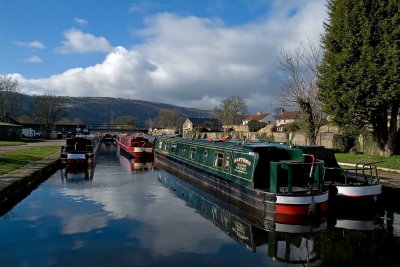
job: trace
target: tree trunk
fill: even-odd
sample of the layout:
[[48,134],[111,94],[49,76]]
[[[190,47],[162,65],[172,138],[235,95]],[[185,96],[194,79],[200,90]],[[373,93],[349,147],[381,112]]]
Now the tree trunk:
[[390,116],[390,120],[388,136],[387,142],[385,146],[384,156],[390,156],[394,155],[395,148],[397,135],[397,126],[398,122],[397,117],[399,110],[399,103],[397,102],[393,102],[391,107]]
[[316,145],[317,138],[316,133],[316,127],[313,114],[311,105],[309,101],[300,98],[299,100],[298,98],[298,103],[301,108],[302,112],[305,116],[305,120],[306,128],[305,130],[307,138],[309,141],[311,146],[312,145]]
[[390,113],[389,130],[387,124],[387,119],[382,119],[380,123],[379,122],[374,125],[374,137],[377,143],[379,149],[380,155],[384,156],[389,157],[394,155],[397,133],[397,125],[398,121],[397,118],[399,110],[399,103],[395,101],[391,103],[390,109]]

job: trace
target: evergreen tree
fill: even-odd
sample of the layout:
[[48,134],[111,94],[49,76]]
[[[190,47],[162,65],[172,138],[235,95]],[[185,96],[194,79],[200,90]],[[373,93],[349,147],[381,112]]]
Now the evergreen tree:
[[250,132],[256,132],[261,129],[265,127],[267,124],[268,123],[257,121],[259,120],[252,120],[250,121],[249,121],[247,125],[248,125],[248,128]]
[[399,112],[400,96],[400,4],[398,0],[330,0],[328,3],[330,20],[325,24],[326,32],[323,41],[325,52],[323,60],[320,66],[319,87],[319,97],[328,113],[333,115],[333,120],[341,127],[355,128],[359,130],[371,128],[373,135],[382,155],[393,156],[396,139],[397,123],[397,116]]

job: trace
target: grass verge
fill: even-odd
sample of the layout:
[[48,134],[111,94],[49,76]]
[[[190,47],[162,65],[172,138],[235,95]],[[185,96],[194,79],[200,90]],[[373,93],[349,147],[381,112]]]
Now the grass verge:
[[335,156],[338,162],[346,163],[350,163],[354,164],[359,163],[363,163],[380,162],[376,164],[379,167],[394,169],[400,170],[400,156],[398,155],[390,157],[378,156],[367,155],[359,154],[357,155],[349,153],[335,153]]
[[19,145],[23,145],[27,143],[20,141],[0,141],[0,146],[8,146]]
[[19,150],[0,153],[0,175],[10,172],[20,167],[32,162],[36,161],[60,151],[60,146],[45,146],[43,147],[32,147],[24,149],[19,149]]

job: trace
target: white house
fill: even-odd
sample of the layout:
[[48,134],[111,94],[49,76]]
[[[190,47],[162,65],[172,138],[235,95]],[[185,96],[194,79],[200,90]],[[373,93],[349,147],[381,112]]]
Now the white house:
[[219,131],[221,128],[221,123],[218,119],[210,118],[187,118],[183,124],[182,128],[184,136],[187,132],[189,132],[195,130],[202,132],[203,131]]
[[283,112],[276,117],[276,123],[277,131],[282,132],[284,131],[284,126],[293,122],[300,117],[300,112],[298,111],[294,111],[292,112]]
[[256,120],[254,121],[264,122],[268,124],[270,124],[270,120],[268,118],[270,114],[268,113],[258,112],[255,114],[253,114],[245,116],[242,122],[243,125],[247,125],[249,121]]

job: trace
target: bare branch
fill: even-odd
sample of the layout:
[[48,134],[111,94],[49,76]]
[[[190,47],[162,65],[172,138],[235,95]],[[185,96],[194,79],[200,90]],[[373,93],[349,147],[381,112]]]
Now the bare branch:
[[322,107],[320,102],[317,97],[318,89],[317,83],[318,73],[318,68],[323,56],[322,49],[313,45],[312,41],[308,38],[308,42],[306,45],[301,42],[299,46],[295,51],[291,52],[283,50],[281,52],[281,69],[285,71],[288,75],[288,78],[282,83],[282,95],[278,97],[281,103],[286,106],[295,107],[301,110],[303,117],[307,135],[311,143],[315,143],[318,132],[323,120],[322,113]]

